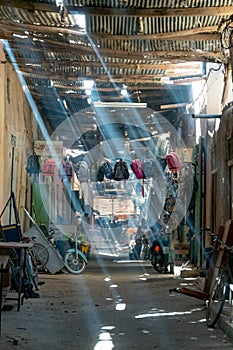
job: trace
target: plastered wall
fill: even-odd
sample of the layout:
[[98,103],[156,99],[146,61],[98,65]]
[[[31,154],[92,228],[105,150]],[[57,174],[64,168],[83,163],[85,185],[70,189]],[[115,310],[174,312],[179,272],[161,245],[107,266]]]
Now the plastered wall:
[[[0,45],[0,83],[1,87],[0,92],[0,177],[0,212],[3,209],[12,191],[14,192],[20,217],[20,222],[23,228],[25,224],[23,207],[29,208],[31,199],[31,185],[30,180],[25,170],[27,157],[32,153],[33,147],[33,140],[37,136],[33,134],[37,128],[30,106],[25,95],[19,79],[13,67],[6,57],[4,51],[2,42]],[[2,223],[5,224],[12,218],[14,223],[14,215],[7,210],[6,213],[2,218]]]
[[233,207],[233,155],[232,151],[233,147],[233,108],[231,107],[222,113],[219,129],[215,133],[213,138],[207,137],[207,160],[208,164],[206,176],[207,189],[206,196],[206,213],[208,224],[214,231],[218,231],[220,225],[224,225],[228,219],[232,219]]

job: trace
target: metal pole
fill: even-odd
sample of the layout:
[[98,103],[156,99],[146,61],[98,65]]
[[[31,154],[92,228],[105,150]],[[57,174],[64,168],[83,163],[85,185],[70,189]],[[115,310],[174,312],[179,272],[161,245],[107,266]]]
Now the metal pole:
[[0,337],[1,337],[2,321],[2,294],[3,284],[2,280],[3,274],[3,262],[1,265],[0,283]]

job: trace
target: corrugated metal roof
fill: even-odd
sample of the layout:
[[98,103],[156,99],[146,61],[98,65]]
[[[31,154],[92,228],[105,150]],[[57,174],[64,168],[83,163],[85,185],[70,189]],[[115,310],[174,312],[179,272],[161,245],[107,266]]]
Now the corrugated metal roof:
[[[229,50],[222,46],[227,46],[228,40],[221,40],[223,32],[227,31],[226,24],[231,22],[233,7],[232,0],[90,0],[64,1],[65,7],[58,8],[55,1],[30,1],[11,2],[0,1],[1,38],[7,39],[13,50],[17,62],[24,75],[30,90],[43,116],[54,128],[69,114],[89,106],[88,98],[82,81],[86,79],[93,79],[95,83],[94,87],[98,93],[93,94],[94,98],[110,101],[122,101],[119,91],[127,84],[130,94],[130,98],[135,101],[147,102],[152,109],[157,110],[166,98],[172,104],[170,90],[164,86],[164,77],[166,82],[195,77],[205,74],[191,62],[215,62],[226,64],[230,63]],[[78,25],[75,15],[79,13],[86,14],[86,31]],[[191,97],[184,93],[185,88],[182,84],[180,88],[181,95],[186,97],[185,103],[191,103]],[[59,96],[61,100],[66,100],[69,111],[64,110],[62,104],[57,101]],[[185,66],[176,73],[175,67],[188,61],[190,66]],[[161,87],[160,93],[154,94],[155,87]],[[65,10],[64,17],[60,10]],[[177,95],[173,102],[177,102]],[[174,84],[170,89],[175,89]]]

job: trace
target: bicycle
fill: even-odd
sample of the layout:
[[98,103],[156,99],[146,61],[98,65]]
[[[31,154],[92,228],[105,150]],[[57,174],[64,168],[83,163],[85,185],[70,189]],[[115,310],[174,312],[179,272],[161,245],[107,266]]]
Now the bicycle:
[[[36,265],[38,270],[45,268],[49,258],[49,253],[47,247],[37,242],[36,243],[34,239],[32,239],[33,243],[33,245],[31,249],[31,254]],[[50,246],[50,243],[49,244]]]
[[[30,247],[25,253],[25,259],[23,275],[22,286],[23,298],[32,298],[39,297],[39,294],[34,291],[39,291],[39,286],[41,283],[39,280],[37,265]],[[20,258],[17,249],[13,248],[9,250],[10,261],[10,265],[9,263],[11,273],[12,283],[12,287],[17,293],[19,289],[20,271],[20,261],[19,263]]]
[[216,324],[219,319],[224,307],[226,301],[229,300],[230,312],[230,322],[232,322],[232,303],[233,281],[233,247],[227,245],[222,241],[214,234],[208,229],[207,231],[213,236],[215,237],[215,241],[219,242],[219,247],[214,249],[222,250],[224,255],[226,252],[226,259],[219,268],[218,276],[216,278],[212,287],[210,291],[208,300],[206,302],[206,320],[207,326],[213,328]]

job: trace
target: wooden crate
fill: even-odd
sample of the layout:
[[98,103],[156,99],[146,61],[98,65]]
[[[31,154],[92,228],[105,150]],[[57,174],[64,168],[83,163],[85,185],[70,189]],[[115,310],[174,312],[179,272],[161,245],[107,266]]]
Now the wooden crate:
[[[8,271],[3,273],[2,276],[2,286],[3,288],[11,286],[10,285],[10,278],[9,269]],[[4,269],[7,268],[8,264],[10,258],[8,254],[0,254],[0,268],[2,265]]]
[[185,278],[194,277],[198,277],[200,274],[201,273],[197,270],[183,269],[182,271],[181,269],[180,277]]
[[176,266],[180,266],[184,264],[188,261],[189,261],[189,255],[190,251],[189,248],[189,244],[187,243],[175,243],[174,246],[174,255],[175,253],[174,263]]

